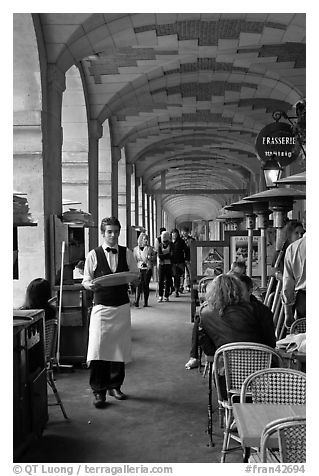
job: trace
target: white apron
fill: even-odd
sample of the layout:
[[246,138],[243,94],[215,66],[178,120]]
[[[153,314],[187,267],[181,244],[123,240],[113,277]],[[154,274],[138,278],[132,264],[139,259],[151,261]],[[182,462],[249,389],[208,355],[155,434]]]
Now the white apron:
[[99,360],[123,362],[127,363],[131,361],[131,327],[130,304],[128,303],[117,307],[105,306],[100,304],[93,306],[90,319],[89,336],[87,359],[88,366],[91,360]]

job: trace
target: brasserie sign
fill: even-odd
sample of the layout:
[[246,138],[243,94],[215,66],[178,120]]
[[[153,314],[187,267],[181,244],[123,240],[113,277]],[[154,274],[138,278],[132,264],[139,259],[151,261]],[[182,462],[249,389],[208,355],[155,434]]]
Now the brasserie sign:
[[295,135],[294,134],[291,125],[283,122],[275,122],[265,126],[258,135],[256,139],[255,148],[258,156],[262,163],[266,163],[272,156],[278,161],[281,166],[286,166],[295,160],[298,156],[300,152],[300,146]]

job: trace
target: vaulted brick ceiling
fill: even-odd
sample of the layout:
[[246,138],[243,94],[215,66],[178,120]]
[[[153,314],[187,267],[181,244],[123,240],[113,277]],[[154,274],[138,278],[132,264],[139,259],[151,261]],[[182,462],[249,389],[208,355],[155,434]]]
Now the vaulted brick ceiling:
[[[48,62],[56,64],[65,72],[74,64],[81,64],[89,102],[89,116],[102,122],[109,118],[115,144],[125,147],[127,161],[136,164],[137,175],[143,178],[149,192],[161,189],[161,172],[166,171],[166,186],[177,190],[185,188],[218,189],[244,189],[261,167],[254,150],[255,137],[263,126],[273,121],[271,112],[279,110],[294,114],[293,105],[305,95],[306,80],[305,75],[305,14],[277,13],[202,14],[198,13],[138,14],[64,14],[52,13],[40,15],[47,50]],[[185,208],[194,206],[192,197],[185,195],[184,202],[172,196],[165,199],[166,205],[176,213],[184,214]],[[204,198],[216,210],[226,202],[227,195],[220,194]],[[202,202],[194,216],[202,210]]]

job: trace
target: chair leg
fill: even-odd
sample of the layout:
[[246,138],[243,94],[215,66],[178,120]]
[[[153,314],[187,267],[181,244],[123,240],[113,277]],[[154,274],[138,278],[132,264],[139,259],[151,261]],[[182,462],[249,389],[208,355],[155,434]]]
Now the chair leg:
[[64,408],[62,401],[55,385],[53,377],[53,373],[52,371],[48,371],[47,374],[47,381],[51,388],[53,392],[56,399],[57,403],[60,407],[62,412],[65,419],[68,419],[68,417]]
[[243,454],[243,461],[244,463],[248,463],[251,451],[250,452],[251,448],[249,447],[244,447]]
[[225,426],[225,411],[224,409],[220,404],[218,409],[219,415],[219,424],[221,429],[223,429]]
[[212,369],[213,365],[212,363],[208,363],[209,375],[209,388],[208,397],[209,395],[208,402],[208,426],[207,430],[209,437],[209,439],[208,446],[214,447],[215,445],[213,441],[213,435],[212,437],[213,432],[212,413],[213,415],[212,394]]
[[223,442],[221,453],[221,463],[225,463],[226,455],[227,451],[229,447],[230,439],[230,432],[232,421],[232,411],[228,409],[225,412],[226,426],[225,426]]

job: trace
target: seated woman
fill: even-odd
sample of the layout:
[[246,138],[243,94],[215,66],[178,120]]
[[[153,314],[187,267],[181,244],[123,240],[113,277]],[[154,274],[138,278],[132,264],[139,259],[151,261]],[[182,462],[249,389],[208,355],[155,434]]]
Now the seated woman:
[[23,304],[22,309],[43,309],[45,312],[45,320],[56,319],[56,308],[52,304],[48,303],[51,298],[51,288],[50,283],[45,279],[41,278],[37,278],[32,280],[27,287],[24,305]]
[[[218,276],[208,285],[206,295],[206,302],[201,309],[200,314],[200,321],[199,328],[201,332],[200,343],[204,352],[208,355],[213,355],[217,348],[225,344],[235,342],[252,342],[264,344],[273,347],[275,346],[275,338],[272,320],[266,319],[263,326],[260,325],[259,317],[256,312],[256,307],[249,300],[249,295],[244,285],[236,275],[224,274]],[[202,338],[206,335],[206,339]]]

